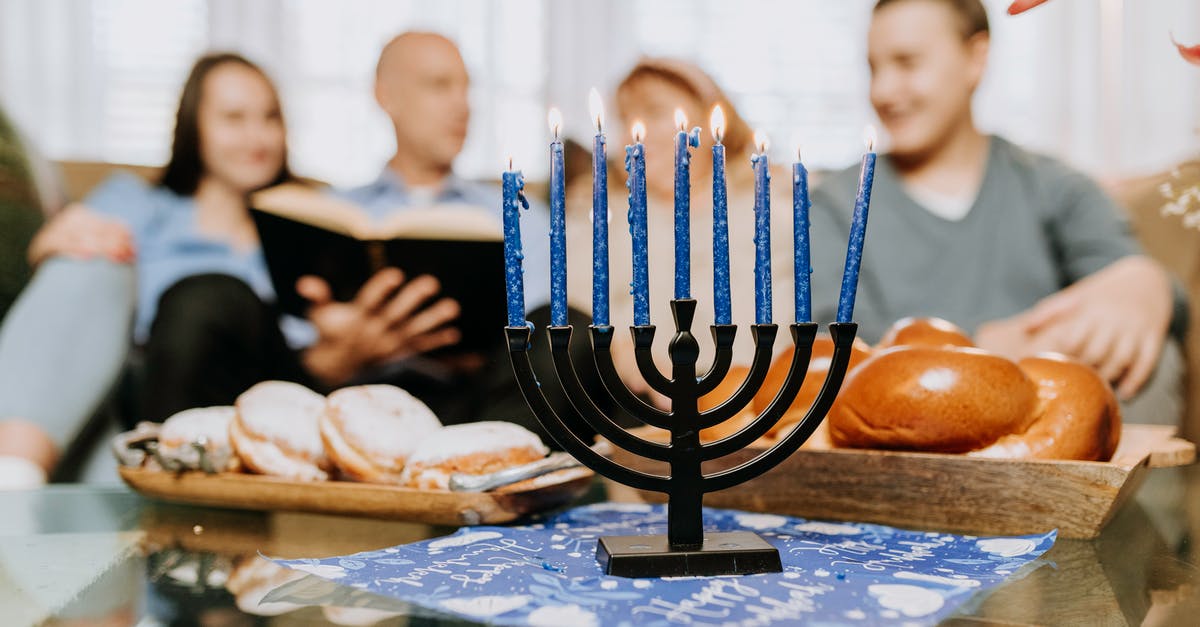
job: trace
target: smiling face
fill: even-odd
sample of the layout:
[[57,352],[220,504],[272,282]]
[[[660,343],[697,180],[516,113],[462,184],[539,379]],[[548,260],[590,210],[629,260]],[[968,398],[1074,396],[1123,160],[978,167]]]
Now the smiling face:
[[872,105],[891,138],[891,153],[903,157],[919,158],[934,151],[956,132],[971,125],[971,98],[980,81],[986,64],[989,37],[985,31],[965,37],[961,20],[946,2],[938,0],[905,0],[881,6],[874,14],[869,31],[868,58],[871,70],[870,94]]
[[197,115],[198,119],[200,154],[206,176],[214,177],[239,192],[248,193],[268,185],[278,177],[285,160],[285,131],[279,103],[272,87],[258,71],[237,63],[226,63],[213,69],[204,79]]

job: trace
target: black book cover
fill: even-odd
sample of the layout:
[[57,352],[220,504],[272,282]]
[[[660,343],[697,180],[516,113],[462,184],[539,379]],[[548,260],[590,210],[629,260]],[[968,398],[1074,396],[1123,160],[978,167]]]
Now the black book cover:
[[375,272],[389,266],[401,269],[409,279],[425,274],[435,276],[441,283],[441,295],[455,299],[461,305],[461,315],[452,324],[462,332],[461,342],[438,353],[484,352],[495,347],[502,338],[501,328],[506,324],[503,243],[499,240],[398,237],[387,239],[361,239],[270,212],[251,209],[281,312],[304,317],[310,304],[295,291],[296,280],[305,275],[315,275],[329,282],[335,300],[350,301]]

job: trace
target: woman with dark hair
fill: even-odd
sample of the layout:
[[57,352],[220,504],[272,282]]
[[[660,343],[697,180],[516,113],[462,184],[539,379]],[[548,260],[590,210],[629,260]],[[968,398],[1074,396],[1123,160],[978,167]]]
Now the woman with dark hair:
[[[39,272],[0,329],[0,418],[24,418],[21,429],[5,435],[8,422],[0,421],[7,454],[23,452],[49,472],[59,451],[101,404],[125,362],[131,318],[134,342],[143,347],[146,362],[145,417],[161,420],[174,376],[172,356],[198,343],[220,343],[232,330],[202,328],[203,316],[192,317],[201,307],[224,307],[227,294],[240,290],[251,294],[258,309],[247,313],[244,333],[261,333],[261,348],[242,372],[187,373],[211,378],[246,377],[299,378],[302,374],[281,333],[262,333],[253,316],[279,324],[266,304],[275,298],[246,201],[249,193],[292,178],[286,164],[285,126],[276,89],[261,69],[238,54],[221,53],[198,59],[184,85],[176,118],[171,157],[157,186],[124,172],[105,181],[81,203],[70,207],[40,230],[29,247],[29,259]],[[27,429],[31,422],[44,432]]]

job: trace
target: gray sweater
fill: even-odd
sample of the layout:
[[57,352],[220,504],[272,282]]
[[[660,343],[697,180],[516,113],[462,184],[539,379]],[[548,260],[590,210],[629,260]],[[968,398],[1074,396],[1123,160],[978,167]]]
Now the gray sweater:
[[[1043,298],[1125,256],[1140,252],[1118,207],[1091,179],[1053,159],[1028,152],[999,137],[991,138],[986,171],[980,191],[969,213],[959,221],[946,220],[922,208],[906,193],[888,157],[878,159],[854,317],[862,338],[874,343],[892,322],[905,316],[938,316],[956,323],[972,334],[981,323],[1022,312]],[[860,169],[855,166],[828,176],[814,193],[812,212],[813,317],[822,324],[835,318],[851,215]],[[1177,323],[1187,309],[1176,290]]]

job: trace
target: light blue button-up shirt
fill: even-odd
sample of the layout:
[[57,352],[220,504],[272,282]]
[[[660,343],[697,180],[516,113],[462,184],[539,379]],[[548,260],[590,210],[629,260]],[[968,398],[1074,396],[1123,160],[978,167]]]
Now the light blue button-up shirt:
[[242,280],[261,298],[268,302],[276,299],[261,249],[256,247],[247,251],[238,251],[228,244],[202,235],[197,227],[194,198],[178,195],[163,186],[150,186],[133,174],[123,172],[113,175],[98,187],[84,200],[84,204],[99,213],[117,219],[129,228],[136,248],[137,300],[134,331],[134,341],[144,343],[157,312],[158,302],[165,291],[180,280],[195,275],[214,273],[229,275]]

